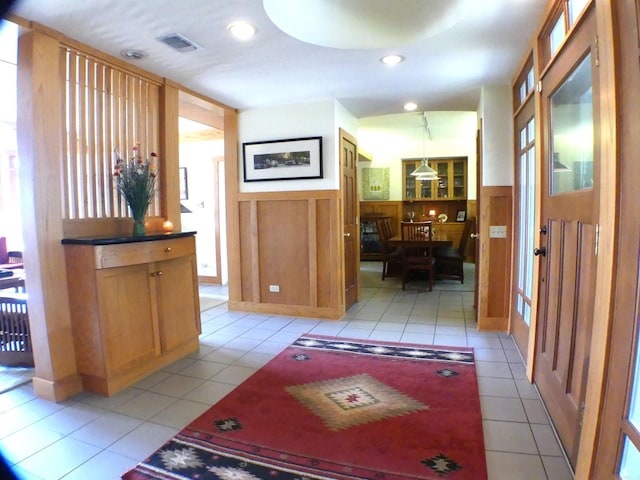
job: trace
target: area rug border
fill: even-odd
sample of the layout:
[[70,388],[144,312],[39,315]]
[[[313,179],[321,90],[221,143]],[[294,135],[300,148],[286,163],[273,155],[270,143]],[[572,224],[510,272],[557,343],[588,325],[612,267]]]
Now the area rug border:
[[473,347],[456,347],[411,343],[402,343],[390,341],[361,339],[310,334],[303,334],[289,346],[303,349],[331,351],[381,357],[392,357],[396,359],[403,359],[421,361],[443,361],[467,364],[475,364],[475,355]]

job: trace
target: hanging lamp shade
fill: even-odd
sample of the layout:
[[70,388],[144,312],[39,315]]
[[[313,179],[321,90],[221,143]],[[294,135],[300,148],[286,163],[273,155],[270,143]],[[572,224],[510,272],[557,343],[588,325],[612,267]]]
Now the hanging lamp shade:
[[425,173],[414,177],[418,180],[422,181],[439,180],[437,173]]
[[426,158],[423,158],[421,165],[414,170],[411,174],[413,176],[419,177],[420,180],[427,179],[426,177],[432,177],[428,179],[438,179],[438,172],[430,167],[429,166]]
[[437,171],[432,168],[428,165],[428,160],[426,154],[426,138],[427,134],[431,135],[430,134],[428,123],[425,112],[422,112],[422,118],[424,127],[423,136],[423,156],[422,161],[419,167],[412,171],[410,175],[416,177],[416,179],[423,181],[428,180],[435,180],[439,179]]

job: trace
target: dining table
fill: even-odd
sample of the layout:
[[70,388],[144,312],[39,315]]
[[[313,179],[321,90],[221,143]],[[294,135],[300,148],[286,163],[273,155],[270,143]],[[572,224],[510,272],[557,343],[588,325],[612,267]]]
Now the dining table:
[[12,274],[9,276],[0,277],[0,290],[11,288],[15,288],[17,292],[18,290],[25,291],[25,281],[26,277],[24,269],[15,269],[11,270]]

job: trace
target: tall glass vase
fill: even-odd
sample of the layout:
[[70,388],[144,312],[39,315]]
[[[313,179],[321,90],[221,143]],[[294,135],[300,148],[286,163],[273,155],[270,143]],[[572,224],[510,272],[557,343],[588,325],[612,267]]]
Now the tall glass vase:
[[132,236],[142,236],[146,235],[145,218],[148,205],[147,206],[135,208],[130,206],[131,213],[133,218],[133,227]]
[[134,219],[132,236],[142,236],[146,235],[145,221],[143,216],[143,218],[141,219]]

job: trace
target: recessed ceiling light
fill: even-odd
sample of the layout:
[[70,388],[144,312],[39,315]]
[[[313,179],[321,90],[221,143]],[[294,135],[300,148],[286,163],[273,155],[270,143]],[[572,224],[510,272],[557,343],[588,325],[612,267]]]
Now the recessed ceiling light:
[[246,40],[252,37],[255,33],[255,28],[249,23],[242,21],[232,23],[227,26],[228,29],[234,37],[240,40]]
[[404,110],[409,111],[415,111],[417,108],[417,104],[413,102],[408,102],[404,104]]
[[399,55],[394,54],[392,55],[387,55],[381,58],[380,61],[385,64],[391,66],[396,65],[404,61],[404,57]]
[[140,60],[146,57],[147,53],[141,50],[129,49],[125,49],[127,50],[122,50],[120,53],[123,58],[130,60]]

